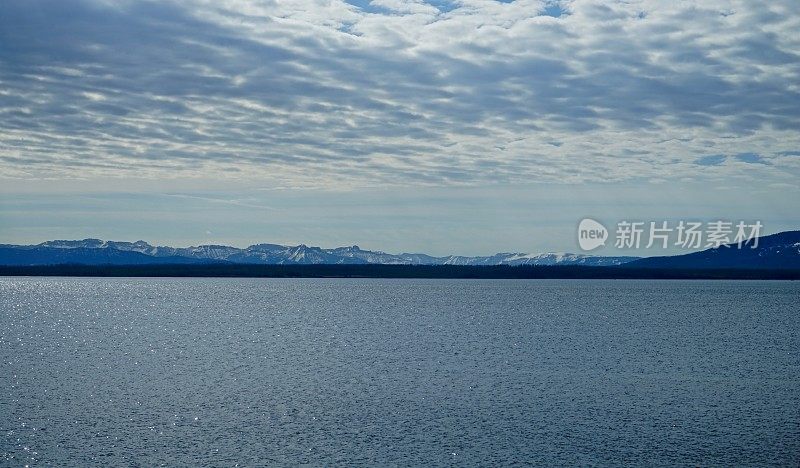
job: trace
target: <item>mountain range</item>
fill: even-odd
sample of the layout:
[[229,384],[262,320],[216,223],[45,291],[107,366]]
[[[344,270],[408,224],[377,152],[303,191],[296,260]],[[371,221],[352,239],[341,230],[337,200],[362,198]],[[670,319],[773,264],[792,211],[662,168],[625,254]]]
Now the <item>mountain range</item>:
[[315,264],[449,265],[475,266],[482,265],[561,265],[614,266],[635,260],[639,257],[621,256],[600,256],[565,253],[526,254],[522,253],[500,253],[490,256],[451,256],[437,257],[419,253],[391,254],[379,251],[364,250],[356,246],[341,247],[329,249],[304,245],[289,246],[274,244],[257,244],[242,248],[220,245],[205,245],[182,248],[152,245],[144,241],[126,242],[85,239],[81,240],[56,240],[34,245],[16,245],[0,244],[0,265],[104,264],[128,265],[145,264],[193,264],[222,263],[284,265]]
[[605,256],[565,253],[528,254],[524,253],[499,253],[489,256],[447,256],[439,257],[418,253],[391,254],[380,251],[363,250],[357,246],[341,247],[329,249],[304,245],[289,246],[274,244],[257,244],[244,248],[221,245],[204,245],[181,248],[152,245],[141,240],[134,242],[106,241],[96,239],[47,241],[36,245],[18,245],[0,244],[0,265],[14,266],[71,264],[96,265],[197,264],[304,265],[436,265],[477,266],[505,265],[512,266],[562,266],[627,267],[660,269],[679,268],[746,268],[769,269],[800,269],[800,231],[789,231],[759,238],[756,246],[752,240],[740,248],[733,244],[682,255],[640,258],[632,256]]

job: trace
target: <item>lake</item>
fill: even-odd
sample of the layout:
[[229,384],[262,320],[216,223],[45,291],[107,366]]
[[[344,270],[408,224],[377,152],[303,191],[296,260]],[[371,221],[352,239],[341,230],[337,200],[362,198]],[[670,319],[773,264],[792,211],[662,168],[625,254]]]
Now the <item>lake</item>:
[[382,466],[443,465],[463,466],[550,465],[676,465],[797,466],[800,462],[800,282],[741,281],[263,279],[78,278],[5,278],[0,278],[0,465],[139,466],[365,465]]

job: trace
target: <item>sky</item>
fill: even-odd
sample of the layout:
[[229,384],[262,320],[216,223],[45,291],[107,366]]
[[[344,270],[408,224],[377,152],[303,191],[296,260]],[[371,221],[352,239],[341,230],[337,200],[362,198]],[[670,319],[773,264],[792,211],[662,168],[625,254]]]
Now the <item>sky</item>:
[[800,9],[797,1],[515,1],[295,0],[71,1],[5,0],[0,3],[0,243],[35,243],[50,239],[98,238],[180,246],[215,243],[243,246],[263,242],[332,246],[351,245],[394,252],[479,255],[500,252],[577,251],[576,226],[587,216],[612,226],[621,220],[762,221],[767,233],[800,228]]

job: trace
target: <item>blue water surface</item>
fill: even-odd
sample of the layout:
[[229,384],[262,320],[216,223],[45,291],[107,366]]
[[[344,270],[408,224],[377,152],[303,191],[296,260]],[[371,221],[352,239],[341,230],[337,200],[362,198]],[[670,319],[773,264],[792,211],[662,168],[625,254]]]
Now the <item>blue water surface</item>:
[[797,466],[800,462],[800,282],[724,281],[268,279],[266,279],[0,278],[0,465],[139,466],[370,465],[374,466],[655,465]]

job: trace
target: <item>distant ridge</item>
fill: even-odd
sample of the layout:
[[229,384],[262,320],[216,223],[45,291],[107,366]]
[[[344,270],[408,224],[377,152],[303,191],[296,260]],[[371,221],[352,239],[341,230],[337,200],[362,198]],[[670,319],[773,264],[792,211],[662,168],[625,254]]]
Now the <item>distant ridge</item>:
[[752,239],[740,247],[736,244],[729,244],[698,252],[683,255],[642,258],[625,264],[626,268],[688,269],[728,269],[732,268],[761,269],[800,269],[800,231],[788,231],[758,238],[757,246]]
[[594,266],[613,266],[620,265],[638,258],[627,256],[600,256],[566,253],[527,254],[523,253],[500,253],[490,256],[450,256],[438,257],[417,253],[390,254],[386,252],[363,250],[356,245],[329,249],[304,245],[288,246],[273,244],[255,244],[243,249],[224,245],[205,245],[182,248],[151,245],[144,241],[129,242],[105,241],[98,239],[54,240],[35,245],[0,245],[0,265],[55,265],[59,264],[100,265],[187,264],[200,264],[219,263],[269,265],[433,265],[482,266],[498,265],[519,266],[523,265],[538,266],[567,265]]
[[48,265],[71,264],[98,265],[132,265],[155,264],[192,264],[209,263],[202,260],[179,256],[172,256],[154,257],[139,252],[110,249],[89,248],[79,247],[67,249],[63,248],[47,247],[24,248],[2,245],[0,249],[0,265]]
[[758,238],[757,246],[752,239],[740,247],[732,244],[683,255],[641,258],[628,256],[601,256],[565,253],[526,254],[522,253],[500,253],[489,256],[449,256],[437,257],[419,253],[391,254],[379,251],[364,250],[355,245],[328,249],[306,245],[288,246],[264,243],[242,248],[220,245],[205,245],[182,248],[151,245],[143,241],[129,242],[107,241],[96,239],[47,241],[40,244],[27,246],[0,244],[0,265],[11,266],[74,265],[210,265],[218,264],[239,265],[371,265],[424,266],[564,266],[617,267],[643,269],[724,269],[800,270],[800,231],[789,231]]

